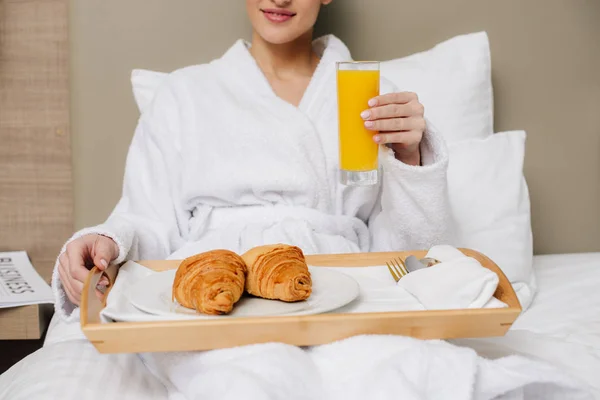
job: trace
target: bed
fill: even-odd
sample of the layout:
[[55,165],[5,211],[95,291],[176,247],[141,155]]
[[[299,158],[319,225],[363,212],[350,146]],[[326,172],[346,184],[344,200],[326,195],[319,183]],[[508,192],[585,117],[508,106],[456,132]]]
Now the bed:
[[[546,361],[593,387],[600,400],[600,291],[595,287],[600,279],[600,198],[599,139],[600,113],[594,112],[600,102],[600,89],[596,75],[600,67],[600,55],[597,50],[599,2],[582,0],[573,5],[559,0],[484,2],[474,0],[440,2],[432,0],[410,3],[402,2],[347,0],[335,2],[322,16],[318,31],[332,31],[352,46],[357,58],[389,59],[423,50],[456,35],[484,30],[490,38],[493,68],[493,133],[522,128],[529,134],[524,168],[530,192],[535,256],[533,262],[538,290],[531,304],[505,337],[453,340],[455,344],[475,349],[481,355],[492,359],[517,354]],[[138,114],[128,82],[130,70],[141,67],[164,71],[217,57],[235,38],[247,36],[247,26],[237,5],[224,2],[155,2],[106,0],[102,2],[71,2],[72,54],[72,123],[77,136],[73,143],[77,226],[84,227],[103,220],[118,198],[125,154]],[[76,327],[66,325],[54,318],[43,347],[0,376],[0,399],[40,398],[98,398],[167,399],[165,385],[148,374],[141,359],[130,355],[107,355],[100,358]],[[118,161],[102,166],[87,160],[112,152]],[[213,16],[226,13],[234,19],[225,32]],[[565,146],[565,125],[571,142],[579,145]],[[564,101],[554,101],[557,92]],[[198,54],[188,50],[200,47]],[[586,60],[576,66],[573,60]],[[217,29],[222,35],[210,35]]]
[[[557,367],[591,386],[596,397],[600,399],[600,382],[597,375],[600,369],[600,298],[597,283],[600,279],[600,253],[561,254],[535,257],[535,270],[538,281],[538,292],[531,306],[516,322],[506,336],[495,338],[453,340],[456,345],[471,347],[486,358],[497,358],[517,354],[549,362]],[[44,347],[37,352],[29,356],[0,377],[0,399],[33,399],[43,393],[44,398],[80,398],[167,399],[167,392],[162,383],[147,372],[146,367],[138,356],[123,354],[97,356],[97,352],[76,327],[70,326],[53,319]],[[128,383],[119,385],[110,385],[115,381]],[[116,379],[117,374],[125,379]],[[79,381],[78,386],[71,383]]]

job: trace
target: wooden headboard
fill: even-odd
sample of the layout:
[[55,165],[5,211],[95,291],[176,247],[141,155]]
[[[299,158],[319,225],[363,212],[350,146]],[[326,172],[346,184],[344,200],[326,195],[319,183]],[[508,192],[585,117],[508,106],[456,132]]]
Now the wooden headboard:
[[33,264],[45,279],[49,280],[57,255],[64,241],[73,233],[73,197],[71,173],[71,154],[69,130],[69,92],[68,75],[69,53],[68,28],[68,0],[32,0],[28,1],[10,0],[0,0],[0,251],[26,250]]
[[[600,3],[596,0],[503,0],[427,0],[417,1],[381,0],[336,0],[323,12],[318,29],[320,33],[332,32],[348,43],[356,58],[381,59],[395,58],[426,49],[454,35],[483,30],[487,31],[491,42],[495,99],[495,131],[525,129],[529,133],[525,170],[531,194],[536,253],[600,251],[600,47],[597,42],[600,37]],[[249,37],[243,1],[153,0],[72,0],[71,5],[71,75],[73,144],[76,204],[76,225],[80,227],[101,222],[119,198],[125,156],[138,116],[129,85],[129,72],[136,67],[166,71],[217,57],[239,37]]]

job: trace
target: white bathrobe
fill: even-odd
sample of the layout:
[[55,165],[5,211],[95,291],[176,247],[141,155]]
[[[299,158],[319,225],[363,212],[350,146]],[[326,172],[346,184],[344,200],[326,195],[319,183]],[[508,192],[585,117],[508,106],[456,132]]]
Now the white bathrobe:
[[[259,244],[286,243],[301,247],[306,254],[411,249],[426,249],[436,244],[448,243],[450,223],[446,178],[447,154],[443,140],[429,124],[421,146],[423,166],[410,166],[396,160],[390,148],[382,148],[380,159],[382,178],[379,185],[368,187],[347,187],[339,184],[337,102],[335,62],[352,60],[344,44],[332,35],[315,41],[315,51],[321,55],[321,60],[298,108],[276,96],[242,40],[238,41],[219,59],[207,64],[188,67],[169,74],[157,90],[153,100],[143,111],[128,154],[122,197],[112,214],[104,224],[78,232],[74,237],[96,232],[111,237],[119,246],[118,260],[180,258],[215,248],[225,248],[239,253]],[[56,271],[52,280],[57,298],[56,310],[64,318],[76,308],[67,300]],[[382,93],[397,90],[382,78]]]
[[[209,64],[190,67],[170,73],[141,117],[127,159],[122,199],[106,223],[77,233],[74,237],[96,232],[113,238],[120,248],[117,263],[125,259],[146,259],[179,258],[214,248],[226,248],[240,252],[258,244],[282,242],[299,246],[307,253],[329,253],[430,248],[434,244],[447,243],[450,226],[446,185],[447,154],[443,142],[430,124],[421,146],[424,167],[412,167],[397,161],[389,148],[381,149],[381,185],[356,189],[338,184],[338,160],[335,61],[350,60],[348,49],[332,35],[315,42],[315,48],[323,57],[298,108],[276,97],[242,41],[238,41],[223,57]],[[72,341],[67,348],[47,348],[31,361],[35,371],[52,371],[57,367],[43,355],[71,352],[78,361],[69,363],[76,371],[63,371],[56,390],[62,391],[62,380],[79,379],[75,384],[100,398],[106,382],[124,398],[144,398],[162,381],[171,399],[290,399],[294,400],[341,399],[454,399],[531,398],[548,398],[546,392],[566,394],[569,399],[589,399],[576,383],[549,367],[519,357],[491,362],[477,357],[472,350],[456,348],[448,344],[390,336],[363,336],[332,344],[307,349],[281,344],[266,344],[206,352],[123,355],[128,369],[111,366],[111,357],[97,354],[86,341]],[[55,272],[52,283],[57,296],[56,311],[63,319],[77,320],[78,310],[68,301]],[[87,365],[80,362],[80,354],[88,355]],[[155,398],[165,398],[159,389]]]

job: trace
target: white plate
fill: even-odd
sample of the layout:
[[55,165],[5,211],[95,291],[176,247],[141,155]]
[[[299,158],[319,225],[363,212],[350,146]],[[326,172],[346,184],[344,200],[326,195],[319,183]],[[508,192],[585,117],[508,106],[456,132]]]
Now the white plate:
[[359,285],[354,279],[343,273],[320,267],[309,267],[312,280],[312,294],[307,300],[293,303],[289,303],[252,297],[245,294],[235,306],[231,313],[223,316],[212,316],[198,313],[194,310],[186,308],[171,300],[172,288],[176,270],[171,270],[150,275],[133,285],[128,294],[129,301],[138,309],[147,313],[178,319],[183,318],[187,319],[191,318],[208,319],[216,318],[249,317],[284,315],[304,315],[324,313],[341,307],[353,301],[359,295]]

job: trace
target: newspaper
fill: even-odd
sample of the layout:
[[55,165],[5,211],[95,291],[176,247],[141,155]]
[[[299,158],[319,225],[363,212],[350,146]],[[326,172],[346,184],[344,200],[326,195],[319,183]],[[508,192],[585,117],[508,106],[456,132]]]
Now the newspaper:
[[20,251],[18,252],[0,252],[0,309],[34,304],[53,303],[54,300],[52,291],[50,287],[37,272],[31,263],[26,252]]

